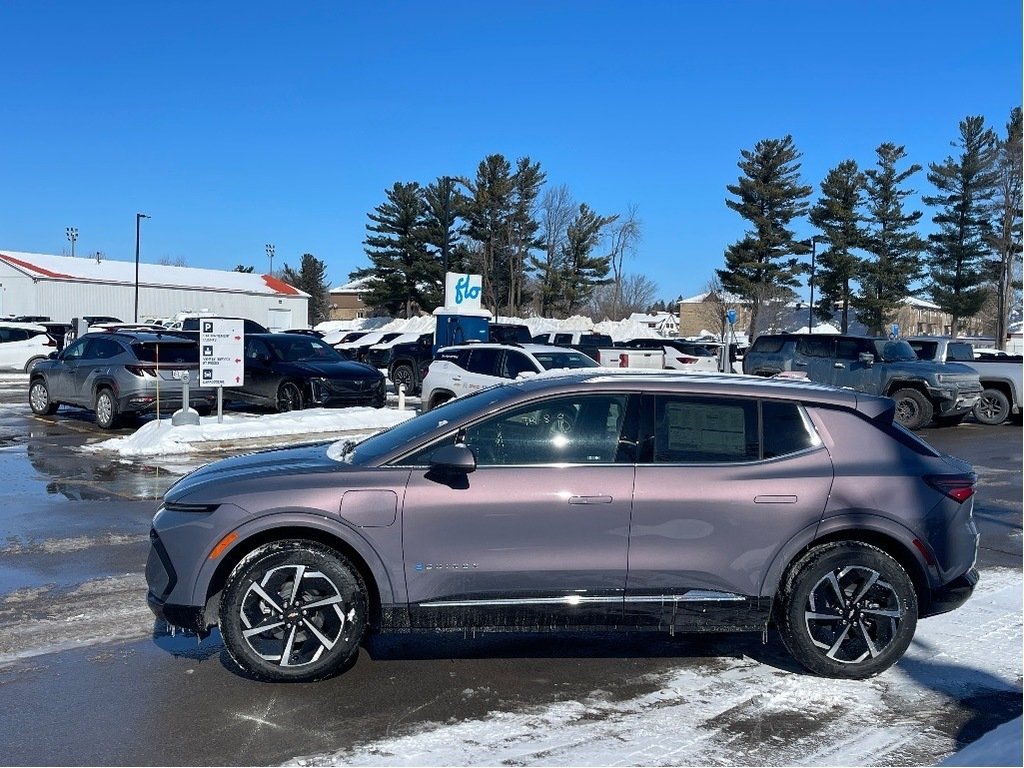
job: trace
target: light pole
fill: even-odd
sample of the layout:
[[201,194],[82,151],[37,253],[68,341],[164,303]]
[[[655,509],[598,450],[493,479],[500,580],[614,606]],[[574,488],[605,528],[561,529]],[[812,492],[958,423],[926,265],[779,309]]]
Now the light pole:
[[77,239],[78,235],[78,229],[74,227],[66,227],[66,235],[71,244],[71,257],[73,258],[75,254],[75,243]]
[[140,223],[142,219],[151,217],[142,213],[136,213],[136,233],[135,256],[135,303],[134,320],[137,324],[139,317],[139,274],[140,252]]
[[266,244],[266,252],[269,259],[269,274],[273,277],[273,261],[275,253],[275,246],[272,244]]

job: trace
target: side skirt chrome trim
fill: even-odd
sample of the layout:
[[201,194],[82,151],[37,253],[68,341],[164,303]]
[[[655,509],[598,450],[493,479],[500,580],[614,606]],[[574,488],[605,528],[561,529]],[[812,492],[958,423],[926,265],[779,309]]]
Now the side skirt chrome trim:
[[571,606],[589,604],[614,604],[651,603],[668,604],[686,602],[731,602],[746,601],[746,597],[732,593],[703,590],[691,590],[681,595],[660,595],[628,597],[604,597],[577,595],[568,595],[560,597],[538,598],[518,598],[479,600],[432,601],[417,604],[422,608],[485,607],[500,607],[546,605],[560,605]]

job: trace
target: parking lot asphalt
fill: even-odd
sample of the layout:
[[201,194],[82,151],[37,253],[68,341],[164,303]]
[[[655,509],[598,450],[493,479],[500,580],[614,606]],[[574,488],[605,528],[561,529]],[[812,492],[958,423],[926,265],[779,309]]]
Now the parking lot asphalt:
[[[736,764],[783,764],[765,753],[743,748],[764,726],[759,688],[770,678],[793,703],[773,716],[783,756],[823,738],[807,725],[799,695],[803,679],[773,636],[766,645],[750,634],[709,638],[517,636],[394,638],[372,642],[349,673],[320,684],[288,686],[256,684],[229,671],[217,633],[203,641],[172,635],[154,622],[145,605],[143,569],[148,548],[148,527],[159,495],[176,476],[173,465],[126,461],[80,450],[84,444],[110,438],[84,412],[62,411],[50,418],[34,417],[27,405],[27,377],[0,377],[0,580],[0,712],[0,742],[6,745],[0,764],[35,765],[274,764],[304,755],[333,752],[428,726],[562,702],[631,700],[658,691],[666,676],[683,670],[702,679],[741,669],[744,683],[725,677],[725,686],[750,685],[750,713],[739,719],[719,713],[700,727],[738,744],[727,761]],[[1021,428],[1010,423],[995,428],[966,422],[956,428],[926,429],[920,434],[939,449],[971,461],[981,478],[974,511],[983,537],[978,566],[985,569],[1022,569]],[[897,719],[911,729],[900,757],[879,758],[881,764],[930,764],[961,740],[1020,714],[1020,693],[983,685],[951,703],[947,697],[910,704],[899,696],[899,679],[885,674],[873,684],[881,709],[868,718]]]

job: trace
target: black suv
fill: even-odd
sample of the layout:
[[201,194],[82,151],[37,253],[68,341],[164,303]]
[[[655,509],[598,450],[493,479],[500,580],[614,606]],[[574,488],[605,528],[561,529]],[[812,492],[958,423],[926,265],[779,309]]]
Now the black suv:
[[872,394],[889,396],[897,401],[896,419],[907,428],[918,429],[934,420],[941,425],[958,424],[980,399],[982,389],[977,372],[963,364],[920,361],[908,341],[884,338],[819,334],[764,334],[757,338],[743,359],[743,373],[768,377],[789,372],[803,373],[812,381]]

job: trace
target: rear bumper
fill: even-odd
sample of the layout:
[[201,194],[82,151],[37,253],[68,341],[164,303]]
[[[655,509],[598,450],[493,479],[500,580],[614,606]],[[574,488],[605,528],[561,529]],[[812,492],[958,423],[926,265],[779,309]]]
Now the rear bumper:
[[970,570],[945,586],[932,591],[929,605],[926,612],[922,613],[922,617],[937,615],[951,611],[963,605],[971,596],[980,578],[980,574],[975,567]]

